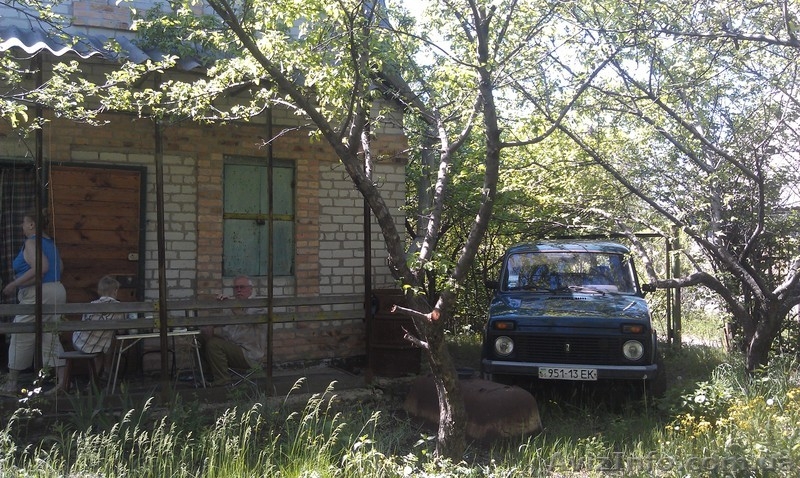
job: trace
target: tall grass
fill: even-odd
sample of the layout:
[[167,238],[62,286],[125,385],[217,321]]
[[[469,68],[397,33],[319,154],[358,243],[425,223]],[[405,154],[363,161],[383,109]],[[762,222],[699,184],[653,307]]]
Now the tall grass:
[[[364,419],[363,413],[350,414],[351,418],[362,418],[362,424],[356,429],[344,421],[342,412],[333,410],[338,401],[331,384],[324,393],[312,395],[300,413],[284,407],[269,409],[263,400],[242,411],[237,406],[224,410],[211,425],[199,430],[186,429],[168,414],[157,419],[150,400],[140,409],[131,409],[116,423],[107,430],[95,430],[91,426],[83,430],[73,430],[65,423],[56,425],[54,434],[46,436],[36,445],[19,446],[12,437],[31,410],[22,409],[10,419],[0,435],[0,473],[3,477],[110,476],[143,477],[244,477],[285,476],[290,477],[385,476],[385,456],[373,447],[380,412],[374,411]],[[298,381],[292,392],[301,387]]]
[[128,411],[109,426],[101,428],[90,423],[64,422],[34,444],[20,442],[20,428],[30,426],[31,410],[22,410],[9,420],[0,434],[0,474],[4,477],[265,477],[447,477],[616,476],[793,476],[800,467],[800,391],[797,359],[777,356],[769,368],[752,375],[745,373],[741,360],[724,356],[714,348],[692,346],[666,355],[671,372],[671,393],[654,403],[631,397],[570,394],[537,395],[545,431],[535,436],[484,443],[471,443],[462,462],[434,457],[432,428],[421,428],[398,411],[373,403],[342,403],[332,385],[323,393],[310,396],[298,411],[290,406],[289,395],[281,404],[262,398],[226,409],[207,421],[196,418],[212,414],[197,404],[174,403],[167,409],[159,409],[150,401]]

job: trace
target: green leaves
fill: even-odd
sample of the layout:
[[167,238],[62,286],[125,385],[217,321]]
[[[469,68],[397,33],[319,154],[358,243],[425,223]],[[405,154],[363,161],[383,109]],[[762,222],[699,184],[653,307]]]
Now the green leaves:
[[151,49],[155,48],[181,58],[188,58],[198,61],[204,66],[209,67],[227,51],[227,46],[230,39],[218,18],[207,15],[196,15],[191,5],[174,3],[175,9],[169,12],[162,10],[162,5],[157,5],[153,8],[145,11],[140,15],[134,11],[135,19],[130,29],[138,32],[136,43],[143,49]]
[[20,126],[20,123],[26,123],[28,120],[27,108],[23,105],[11,100],[3,99],[0,103],[0,117],[5,118],[10,124],[12,128],[16,128]]

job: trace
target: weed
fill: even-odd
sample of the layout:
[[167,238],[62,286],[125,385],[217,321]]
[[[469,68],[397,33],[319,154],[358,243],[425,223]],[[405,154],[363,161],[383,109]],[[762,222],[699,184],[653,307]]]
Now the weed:
[[[625,400],[576,388],[570,393],[543,395],[539,410],[546,428],[538,435],[470,445],[462,461],[445,460],[435,456],[435,437],[395,410],[380,408],[387,404],[373,401],[340,406],[334,385],[297,403],[301,381],[279,402],[268,402],[263,395],[242,397],[252,402],[226,408],[212,416],[198,412],[199,404],[172,403],[167,411],[154,409],[152,402],[130,403],[128,411],[115,419],[111,413],[99,412],[103,397],[95,397],[69,421],[56,426],[48,436],[27,445],[21,440],[37,418],[35,395],[23,402],[26,406],[10,417],[0,434],[0,466],[3,476],[138,476],[201,477],[206,478],[280,476],[357,477],[459,477],[604,476],[610,473],[622,476],[787,476],[800,466],[800,429],[800,388],[797,359],[789,356],[775,358],[768,368],[748,375],[739,357],[728,357],[707,346],[694,345],[666,353],[667,368],[672,371],[673,390],[653,408],[634,397]],[[474,356],[464,341],[464,357]]]

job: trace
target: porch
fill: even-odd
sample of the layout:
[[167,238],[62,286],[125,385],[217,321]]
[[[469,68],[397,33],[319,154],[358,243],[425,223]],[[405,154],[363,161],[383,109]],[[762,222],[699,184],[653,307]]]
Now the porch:
[[[102,387],[95,399],[101,398],[111,406],[119,405],[134,396],[179,394],[187,400],[226,401],[231,395],[252,394],[280,397],[287,395],[300,377],[306,377],[295,393],[321,393],[335,380],[337,390],[359,388],[372,381],[373,374],[368,367],[368,350],[380,350],[370,346],[369,334],[360,334],[361,347],[358,353],[341,356],[333,354],[308,360],[276,363],[273,359],[274,342],[282,340],[281,333],[287,324],[299,325],[305,329],[318,330],[323,323],[335,328],[336,323],[360,321],[368,331],[373,313],[387,306],[364,308],[364,295],[340,295],[335,296],[263,298],[240,300],[184,300],[166,301],[166,306],[162,311],[157,302],[128,302],[104,304],[72,303],[54,305],[42,304],[41,314],[56,314],[74,319],[41,323],[41,331],[57,331],[67,337],[75,330],[115,330],[121,334],[132,331],[152,331],[157,334],[161,347],[157,349],[160,367],[145,371],[143,367],[126,367],[116,387],[117,393],[109,394],[109,387]],[[264,365],[264,371],[256,377],[233,388],[205,388],[186,364],[191,362],[192,348],[183,349],[183,355],[167,341],[169,330],[186,328],[190,330],[206,325],[225,325],[234,323],[262,323],[269,329],[268,357]],[[90,390],[87,376],[81,377],[72,394],[58,398],[57,407],[62,409]],[[36,332],[36,323],[16,324],[3,321],[0,325],[0,334]],[[137,318],[105,321],[80,321],[83,313],[117,313],[124,317],[133,316]],[[0,305],[0,315],[34,314],[36,305]],[[407,361],[409,344],[398,349],[399,359],[411,374],[419,371],[419,359]],[[226,313],[230,307],[260,308],[273,312],[240,316]],[[23,377],[22,386],[32,386],[35,377],[32,372]],[[3,408],[18,406],[14,398],[2,398]],[[372,344],[379,348],[384,338]],[[134,351],[131,360],[140,362]],[[398,375],[394,367],[391,375]]]

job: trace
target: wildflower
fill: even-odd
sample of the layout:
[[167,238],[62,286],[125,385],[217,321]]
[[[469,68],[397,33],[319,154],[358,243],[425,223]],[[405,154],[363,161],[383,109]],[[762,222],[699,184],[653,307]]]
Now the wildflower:
[[770,398],[766,400],[766,405],[770,407],[774,405],[774,401],[775,402],[773,398]]
[[701,404],[705,402],[706,401],[706,397],[704,394],[700,394],[694,397],[695,404],[696,403]]
[[711,423],[705,420],[701,420],[697,425],[696,429],[696,433],[699,437],[699,435],[703,435],[707,433],[711,427]]

